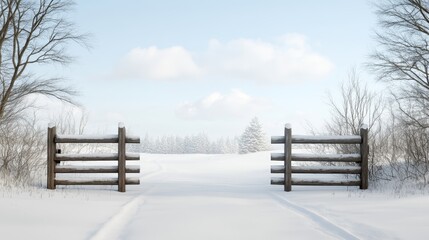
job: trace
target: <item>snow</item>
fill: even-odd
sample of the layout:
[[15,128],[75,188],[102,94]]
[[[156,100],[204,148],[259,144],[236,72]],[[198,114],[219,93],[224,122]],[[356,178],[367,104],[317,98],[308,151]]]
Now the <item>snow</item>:
[[375,189],[361,190],[357,187],[333,187],[293,186],[292,192],[284,192],[282,186],[269,186],[270,178],[277,174],[270,174],[270,152],[261,152],[247,155],[208,155],[198,154],[176,155],[160,155],[142,154],[140,179],[141,185],[129,185],[126,193],[117,193],[117,186],[60,186],[55,190],[48,190],[38,184],[27,189],[0,187],[0,239],[7,239],[197,239],[348,239],[426,239],[429,232],[427,225],[429,221],[429,195],[426,190],[407,195],[397,195]]

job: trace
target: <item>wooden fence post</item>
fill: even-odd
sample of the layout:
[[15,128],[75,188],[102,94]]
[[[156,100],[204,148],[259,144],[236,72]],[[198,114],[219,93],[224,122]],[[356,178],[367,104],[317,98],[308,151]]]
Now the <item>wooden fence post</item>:
[[368,139],[368,129],[367,125],[362,125],[360,131],[360,135],[362,140],[360,145],[361,165],[361,172],[360,176],[361,180],[360,189],[367,189],[368,187],[368,154],[369,150]]
[[291,158],[292,138],[292,131],[290,123],[285,125],[285,130],[284,134],[285,138],[284,149],[285,156],[284,165],[284,191],[288,191],[287,192],[291,191],[291,187],[292,183],[291,174],[292,173],[291,168]]
[[56,165],[55,161],[56,147],[55,138],[56,132],[56,128],[54,124],[49,124],[48,128],[47,143],[47,188],[50,189],[54,189],[56,188],[55,181],[55,165]]
[[126,132],[125,127],[123,123],[119,123],[118,130],[118,191],[121,192],[125,192],[126,190],[126,177],[125,173],[126,169]]

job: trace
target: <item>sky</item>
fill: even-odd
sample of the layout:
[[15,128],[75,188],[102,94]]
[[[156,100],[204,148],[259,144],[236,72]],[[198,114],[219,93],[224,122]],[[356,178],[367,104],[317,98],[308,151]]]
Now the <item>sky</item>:
[[[87,128],[89,132],[115,132],[118,122],[123,122],[133,134],[157,136],[164,135],[187,135],[205,133],[214,138],[240,135],[253,117],[258,117],[268,135],[282,135],[284,123],[291,123],[294,133],[306,133],[308,123],[321,130],[324,121],[329,120],[329,109],[327,105],[327,93],[335,94],[341,81],[345,79],[352,68],[357,68],[364,80],[373,81],[372,77],[363,66],[375,45],[373,37],[377,19],[370,1],[317,0],[289,1],[272,0],[268,1],[223,1],[165,1],[161,0],[147,1],[115,1],[111,0],[99,1],[78,0],[69,16],[80,32],[89,33],[89,49],[79,46],[71,46],[69,50],[76,60],[66,67],[58,66],[43,68],[39,71],[44,71],[64,77],[67,84],[79,91],[79,95],[76,99],[89,115]],[[62,108],[58,102],[48,102],[44,111],[44,116],[54,116]],[[41,102],[48,100],[41,98]]]

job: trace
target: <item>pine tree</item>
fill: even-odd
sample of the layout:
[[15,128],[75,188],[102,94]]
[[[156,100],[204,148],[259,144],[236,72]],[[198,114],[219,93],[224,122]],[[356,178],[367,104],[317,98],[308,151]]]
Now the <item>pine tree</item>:
[[153,146],[152,141],[147,133],[146,133],[145,137],[142,142],[141,145],[141,152],[144,153],[151,153],[152,151]]
[[242,154],[261,151],[268,149],[265,140],[265,135],[262,129],[262,125],[259,122],[258,118],[254,117],[249,124],[249,125],[245,130],[241,136],[239,140],[239,153]]

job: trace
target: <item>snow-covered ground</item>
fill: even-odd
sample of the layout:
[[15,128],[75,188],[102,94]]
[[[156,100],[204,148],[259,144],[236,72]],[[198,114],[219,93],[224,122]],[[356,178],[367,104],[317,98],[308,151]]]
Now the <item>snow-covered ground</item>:
[[292,192],[282,192],[282,186],[270,186],[270,152],[263,152],[247,155],[157,155],[143,154],[141,164],[141,186],[127,186],[127,193],[118,193],[115,187],[60,187],[54,191],[36,187],[16,190],[5,188],[0,189],[0,239],[184,239],[188,240],[197,239],[328,239],[426,239],[429,234],[429,195],[424,192],[398,196],[387,191],[371,190],[362,191],[355,187],[294,187]]

